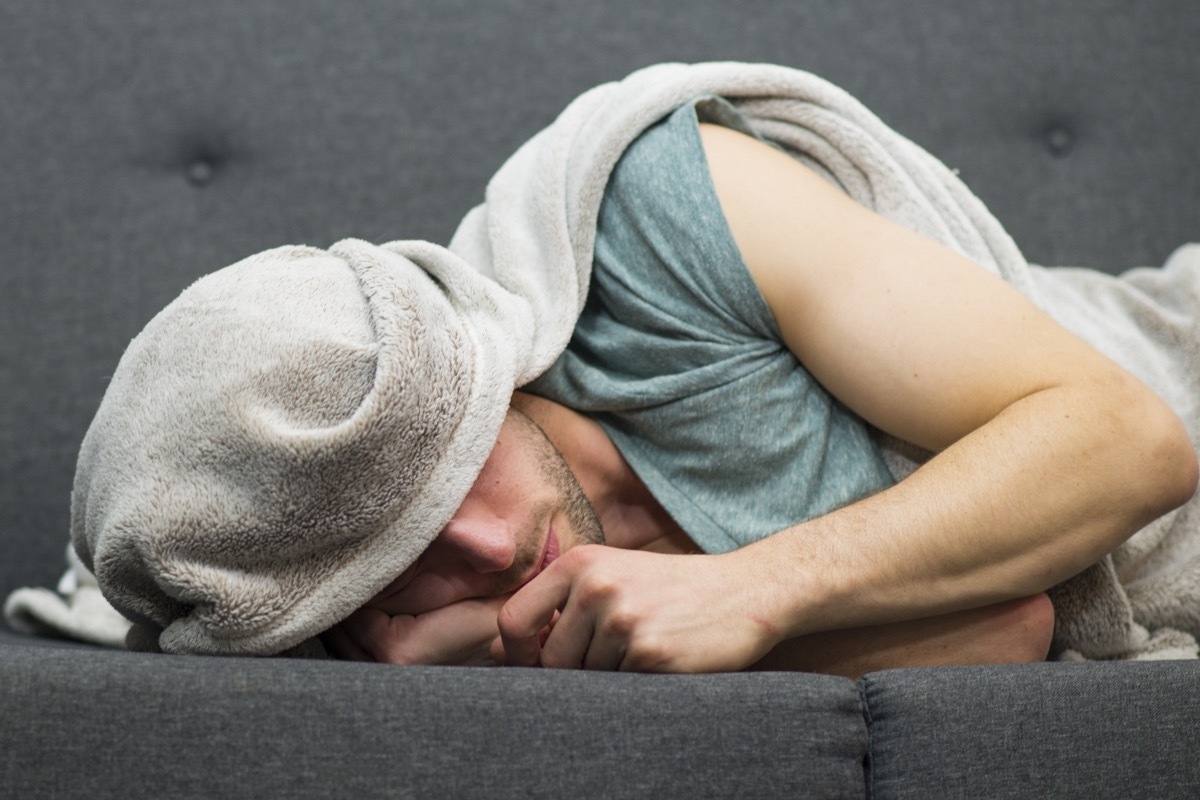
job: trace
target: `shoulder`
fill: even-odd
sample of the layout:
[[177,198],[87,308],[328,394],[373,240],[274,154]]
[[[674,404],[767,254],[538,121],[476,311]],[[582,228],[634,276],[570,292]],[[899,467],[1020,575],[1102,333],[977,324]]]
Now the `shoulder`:
[[838,187],[782,150],[739,133],[705,125],[700,133],[717,197],[747,268],[775,318],[788,348],[829,392],[877,428],[932,451],[942,449],[1000,413],[1015,400],[1061,382],[1067,374],[1086,369],[1107,371],[1096,357],[1007,284],[964,256],[857,203]]

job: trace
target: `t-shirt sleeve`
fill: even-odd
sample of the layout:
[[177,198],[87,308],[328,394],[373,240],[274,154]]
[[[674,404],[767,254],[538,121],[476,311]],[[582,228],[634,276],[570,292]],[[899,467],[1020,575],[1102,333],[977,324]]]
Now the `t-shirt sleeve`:
[[702,118],[748,130],[733,106],[717,98],[703,98],[685,106],[644,132],[625,152],[610,177],[598,217],[592,281],[587,302],[565,354],[528,389],[591,415],[603,426],[633,468],[676,521],[708,552],[725,552],[890,486],[892,480],[866,424],[824,391],[785,346],[772,314],[746,267],[715,195],[697,125]]

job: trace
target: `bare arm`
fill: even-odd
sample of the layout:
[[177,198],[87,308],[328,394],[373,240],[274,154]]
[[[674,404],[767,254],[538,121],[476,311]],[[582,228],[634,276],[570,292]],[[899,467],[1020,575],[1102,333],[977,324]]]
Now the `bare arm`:
[[[1197,461],[1181,423],[1155,395],[1123,370],[1062,329],[1006,284],[959,255],[861,208],[786,155],[731,130],[703,126],[702,134],[717,192],[735,239],[792,352],[828,390],[872,425],[937,453],[929,463],[894,488],[731,553],[709,556],[644,553],[587,545],[570,549],[502,606],[496,619],[501,639],[489,648],[493,659],[510,664],[668,671],[742,670],[771,653],[763,664],[857,674],[879,666],[1041,658],[1053,616],[1038,593],[1085,568],[1156,516],[1186,501],[1197,483]],[[404,620],[402,630],[364,616],[366,639],[404,638],[424,619]],[[364,657],[407,660],[431,658],[425,650],[359,648]],[[472,653],[494,635],[490,619],[484,619]],[[1036,644],[1026,652],[1008,648],[1014,638]]]
[[859,206],[788,156],[732,130],[705,125],[702,134],[718,196],[742,254],[794,354],[832,394],[880,429],[938,453],[926,466],[888,491],[740,550],[784,639],[816,631],[923,617],[1034,594],[1084,569],[1158,515],[1186,501],[1196,487],[1196,460],[1183,426],[1163,402],[1130,375],[1053,322],[1013,289],[972,262]]
[[842,675],[855,680],[872,671],[902,667],[1039,662],[1045,660],[1051,647],[1054,627],[1054,611],[1047,594],[1040,594],[984,607],[958,611],[945,615],[847,630],[829,631],[783,641],[751,668],[755,670],[800,671]]
[[[513,664],[667,671],[708,671],[746,668],[784,640],[835,631],[954,615],[949,621],[973,619],[967,611],[1037,594],[1086,568],[1149,521],[1187,500],[1196,488],[1197,463],[1185,430],[1172,411],[1136,379],[1055,323],[1009,286],[969,260],[854,203],[787,155],[732,130],[702,125],[702,136],[719,199],[745,261],[779,324],[787,346],[828,390],[874,426],[937,453],[926,465],[893,488],[735,551],[715,556],[655,556],[584,547],[568,552],[500,609],[497,658]],[[786,651],[838,640],[836,636],[789,642]],[[555,629],[543,643],[536,634],[561,610]],[[945,620],[930,620],[935,638],[946,632]]]

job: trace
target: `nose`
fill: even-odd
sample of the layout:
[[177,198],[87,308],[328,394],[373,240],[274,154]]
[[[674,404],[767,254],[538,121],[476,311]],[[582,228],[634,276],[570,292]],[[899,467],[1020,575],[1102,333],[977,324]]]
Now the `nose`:
[[438,538],[446,552],[463,561],[473,570],[480,573],[500,572],[509,568],[514,563],[516,548],[515,537],[507,524],[500,520],[459,519],[455,518],[443,529]]

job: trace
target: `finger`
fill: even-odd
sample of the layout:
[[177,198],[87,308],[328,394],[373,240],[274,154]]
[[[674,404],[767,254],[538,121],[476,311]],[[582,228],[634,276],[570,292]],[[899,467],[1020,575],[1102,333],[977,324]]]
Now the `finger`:
[[583,661],[583,668],[589,670],[597,670],[616,671],[620,669],[625,658],[627,649],[624,643],[615,638],[594,634]]
[[504,649],[503,640],[498,636],[491,644],[489,650],[490,656],[495,663],[501,665],[507,664],[506,654]]
[[345,619],[339,626],[351,643],[367,656],[368,660],[389,663],[407,663],[396,646],[403,642],[403,634],[412,627],[412,617],[394,617],[376,609],[368,608],[361,608]]
[[462,601],[413,618],[413,625],[407,636],[407,644],[414,658],[423,664],[493,665],[497,662],[490,655],[491,644],[498,638],[497,614],[507,597]]
[[593,644],[596,629],[593,615],[580,609],[577,603],[567,602],[552,629],[542,642],[540,658],[540,662],[543,667],[561,669],[582,669],[585,665],[585,658]]
[[428,572],[418,574],[406,585],[398,591],[380,594],[368,601],[365,605],[393,615],[420,615],[465,600],[479,598],[478,587],[463,575]]
[[561,612],[555,610],[554,614],[549,624],[542,629],[539,633],[539,644],[543,647],[553,629],[561,616]]
[[583,609],[583,603],[569,601],[556,622],[550,635],[542,640],[541,662],[543,667],[616,671],[627,654],[625,640],[606,631],[604,627],[598,624],[597,613]]
[[553,569],[559,562],[555,563],[515,593],[501,608],[497,619],[504,652],[503,663],[513,666],[536,666],[540,664],[541,647],[540,632],[554,620],[556,612],[562,608],[569,597],[573,573],[565,569]]
[[[492,642],[490,653],[493,664],[504,664],[505,667],[511,666],[506,659],[504,655],[504,639],[497,636]],[[550,637],[550,632],[554,630],[554,621],[550,624],[538,631],[538,644],[542,646],[546,646],[546,639]],[[558,611],[554,612],[554,619],[558,620]]]
[[402,593],[416,574],[419,565],[415,563],[407,568],[388,585],[365,603],[366,607],[375,607],[390,613],[404,613],[397,611],[390,611],[388,604],[395,596]]
[[508,596],[499,596],[458,602],[420,615],[389,614],[376,608],[364,607],[355,612],[340,625],[342,631],[369,660],[395,664],[430,664],[489,665],[495,663],[489,656],[489,647],[498,635],[496,615]]
[[[491,644],[490,651],[490,656],[494,664],[506,664],[503,642],[498,635]],[[543,647],[561,613],[556,610],[551,623],[544,627],[539,631],[538,638],[539,644]]]

